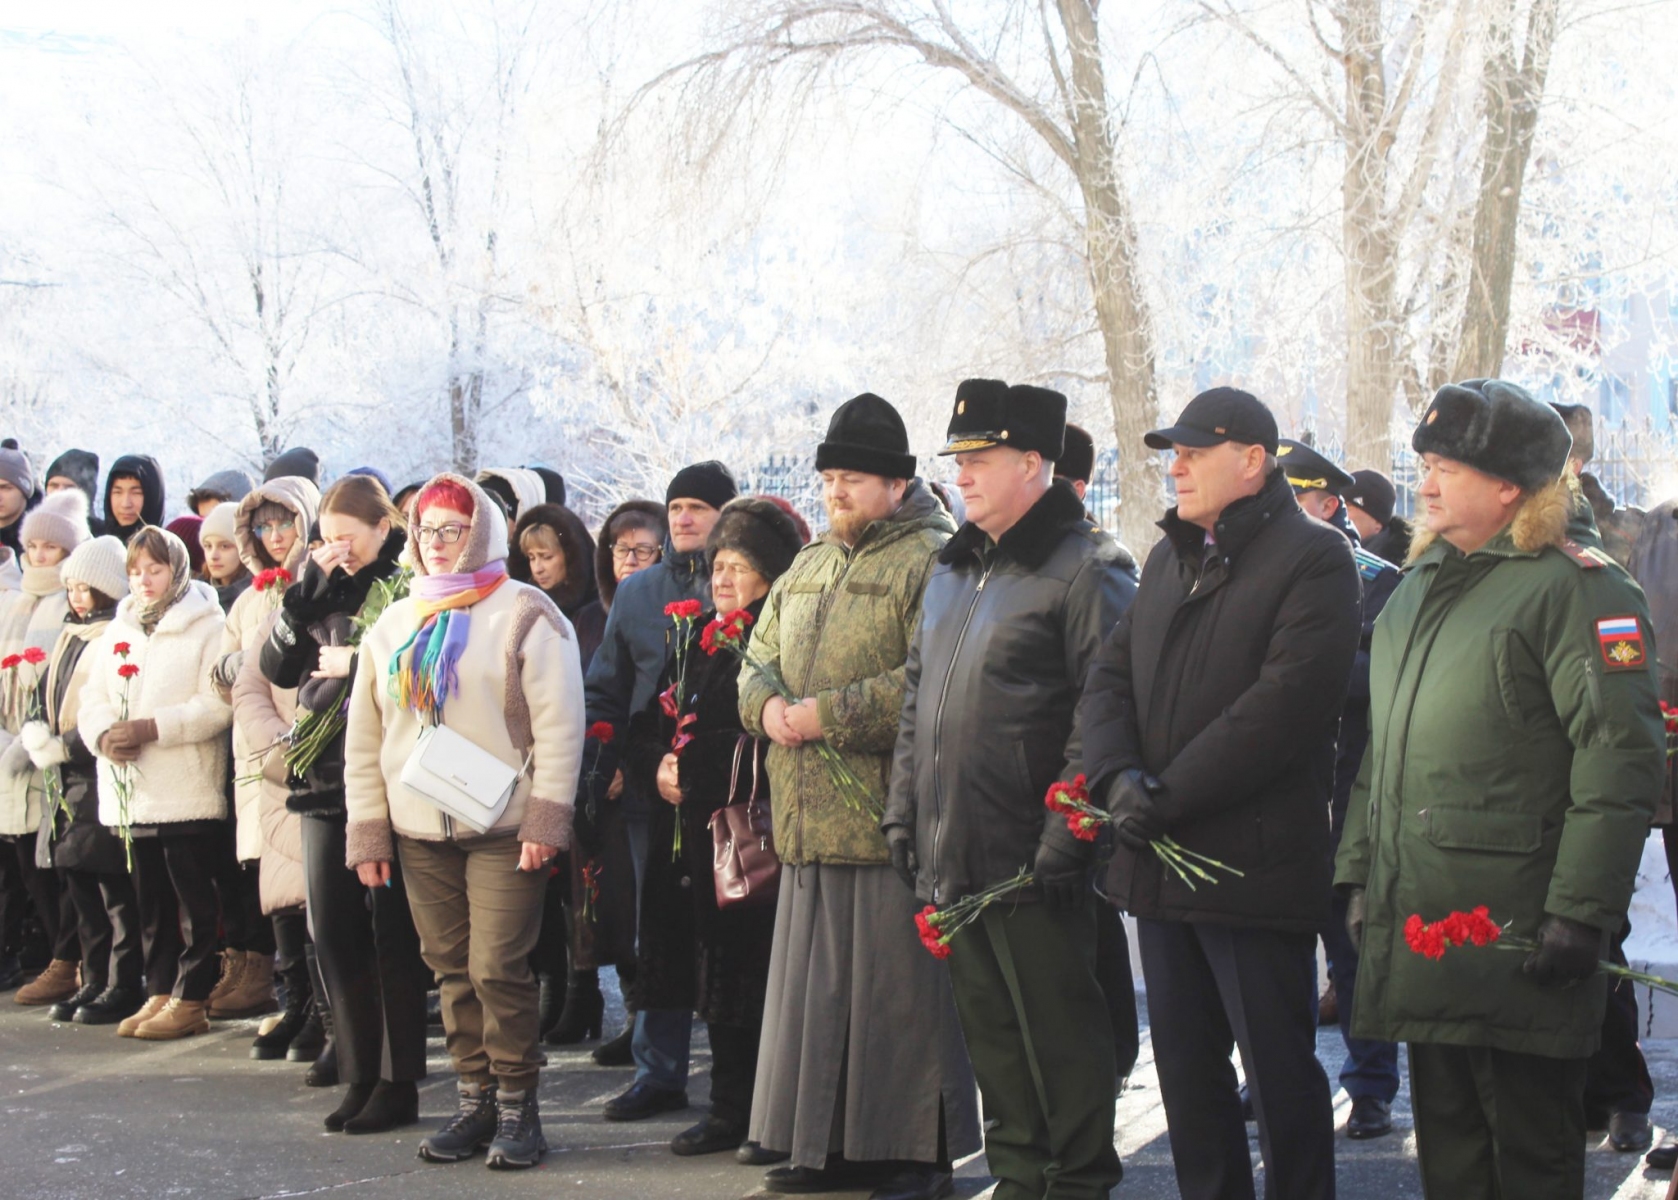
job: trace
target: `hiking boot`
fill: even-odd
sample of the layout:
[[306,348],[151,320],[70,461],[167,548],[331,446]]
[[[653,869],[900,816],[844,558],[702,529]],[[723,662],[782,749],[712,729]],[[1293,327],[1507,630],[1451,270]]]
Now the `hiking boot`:
[[33,1006],[54,1004],[67,999],[78,990],[79,963],[71,960],[53,959],[34,980],[18,989],[14,998],[19,1005]]
[[493,1170],[534,1168],[548,1149],[541,1127],[535,1088],[531,1087],[522,1093],[505,1093],[497,1100],[497,1126],[486,1156],[486,1165]]
[[459,1104],[456,1112],[444,1126],[421,1142],[418,1152],[419,1158],[431,1162],[457,1162],[468,1158],[495,1139],[498,1129],[495,1085],[463,1084],[459,1087]]
[[208,1032],[210,1028],[204,1001],[192,1001],[171,997],[160,1012],[137,1027],[133,1036],[142,1040],[173,1040]]
[[237,967],[224,966],[228,973],[209,1000],[209,1016],[219,1019],[252,1017],[274,1012],[278,1009],[274,991],[274,962],[272,956],[256,952],[226,951],[225,955],[239,954],[240,962]]
[[168,994],[151,996],[146,999],[143,1005],[130,1016],[120,1021],[117,1027],[118,1036],[131,1038],[136,1036],[136,1032],[140,1025],[161,1013],[171,998]]
[[206,1002],[209,1007],[213,1011],[225,995],[237,986],[239,978],[243,973],[245,962],[245,952],[229,947],[220,952],[220,969],[218,979]]
[[99,982],[85,983],[70,996],[52,1005],[48,1012],[49,1019],[60,1022],[72,1021],[78,1008],[97,999],[105,990],[104,984]]

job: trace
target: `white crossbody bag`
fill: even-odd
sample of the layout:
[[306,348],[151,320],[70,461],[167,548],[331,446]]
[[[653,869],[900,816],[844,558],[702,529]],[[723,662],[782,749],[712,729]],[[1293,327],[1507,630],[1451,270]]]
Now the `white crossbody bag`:
[[531,759],[528,754],[523,767],[515,768],[444,725],[424,727],[411,756],[401,771],[400,782],[449,816],[479,833],[487,833],[502,817]]

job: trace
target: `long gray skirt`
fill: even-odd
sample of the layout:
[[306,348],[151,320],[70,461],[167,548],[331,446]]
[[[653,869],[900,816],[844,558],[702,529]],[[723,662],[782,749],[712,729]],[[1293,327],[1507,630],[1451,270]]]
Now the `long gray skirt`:
[[863,867],[816,864],[785,868],[781,881],[749,1136],[767,1148],[790,1153],[793,1165],[820,1169],[832,1153],[854,1162],[889,1160],[937,1161],[939,1153],[939,1110],[943,1105],[948,1155],[954,1160],[981,1148],[976,1088],[955,1009],[947,969],[921,947],[913,919],[920,905],[889,866]]

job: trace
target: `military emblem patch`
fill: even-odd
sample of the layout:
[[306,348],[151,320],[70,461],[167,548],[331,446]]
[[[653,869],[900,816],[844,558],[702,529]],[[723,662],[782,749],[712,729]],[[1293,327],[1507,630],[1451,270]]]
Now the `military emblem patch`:
[[1646,654],[1640,624],[1635,616],[1601,618],[1594,623],[1600,650],[1606,669],[1612,671],[1641,670],[1646,664]]

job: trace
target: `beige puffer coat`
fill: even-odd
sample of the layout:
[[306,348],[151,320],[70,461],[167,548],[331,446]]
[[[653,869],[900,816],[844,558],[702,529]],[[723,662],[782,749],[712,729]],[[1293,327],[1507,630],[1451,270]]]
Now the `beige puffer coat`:
[[[237,854],[241,861],[261,859],[260,892],[265,914],[304,903],[300,817],[287,811],[283,737],[291,728],[295,712],[295,689],[274,688],[262,675],[257,663],[284,591],[277,587],[260,592],[253,586],[238,598],[230,611],[222,644],[224,655],[243,654],[236,671],[229,663],[221,673],[233,681],[227,695],[234,712],[233,739]],[[240,501],[235,520],[235,539],[243,563],[255,575],[279,565],[298,579],[307,558],[309,530],[316,517],[321,494],[312,482],[297,477],[283,477],[267,482]],[[295,515],[298,536],[284,564],[275,564],[251,527],[254,513],[266,503],[280,504]]]

